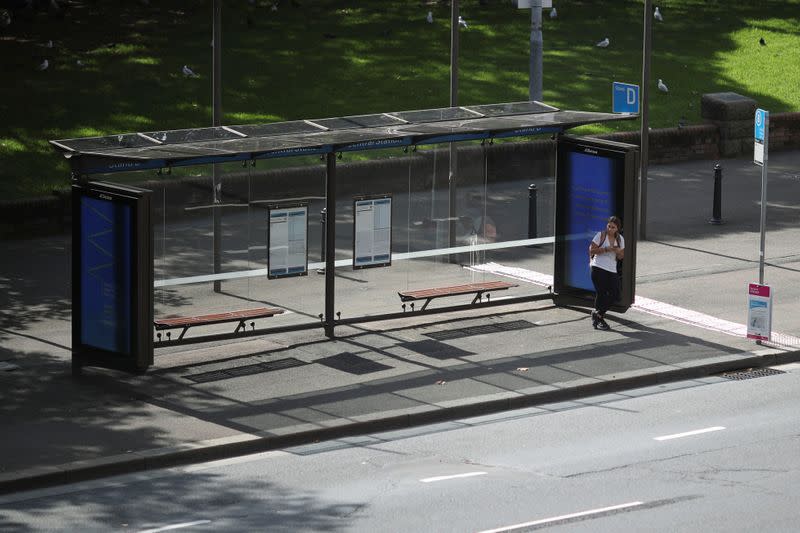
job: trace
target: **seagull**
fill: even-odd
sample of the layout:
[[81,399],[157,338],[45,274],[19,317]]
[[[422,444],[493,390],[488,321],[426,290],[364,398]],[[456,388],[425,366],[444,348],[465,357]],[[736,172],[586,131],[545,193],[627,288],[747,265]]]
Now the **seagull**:
[[654,18],[659,21],[663,22],[663,18],[658,6],[656,6],[655,9],[654,14]]
[[463,28],[468,28],[468,25],[466,21],[459,15],[458,19],[458,23],[459,25],[465,27]]
[[37,68],[37,70],[42,71],[46,70],[49,66],[49,62],[46,58]]
[[607,37],[601,41],[597,43],[596,44],[597,47],[604,48],[608,47],[610,44],[610,39]]
[[85,64],[82,60],[78,59],[80,60],[76,60],[76,64],[78,67],[82,67],[86,65]]
[[6,27],[10,25],[12,21],[12,19],[10,13],[6,10],[2,10],[4,11],[0,11],[0,26]]
[[49,39],[45,46],[47,48],[53,48],[53,41]]
[[764,38],[762,36],[759,40],[759,44],[762,46],[765,46],[766,44],[766,42]]
[[276,11],[278,10],[278,6],[277,3],[273,3],[270,9],[272,11]]
[[189,77],[199,77],[193,70],[186,65],[185,64],[182,68],[182,72],[184,76]]
[[658,89],[663,92],[668,92],[669,90],[666,84],[659,78],[658,81]]
[[426,19],[428,23],[433,23],[433,20],[432,11],[428,11]]
[[550,12],[550,18],[553,19],[557,18],[557,12],[555,7],[553,7]]

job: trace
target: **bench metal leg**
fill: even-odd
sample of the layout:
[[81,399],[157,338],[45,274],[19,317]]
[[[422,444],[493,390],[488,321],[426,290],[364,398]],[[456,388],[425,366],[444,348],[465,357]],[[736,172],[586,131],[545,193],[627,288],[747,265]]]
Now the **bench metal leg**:
[[482,292],[478,292],[472,301],[471,304],[473,304],[473,305],[480,301],[483,293]]
[[245,319],[241,319],[243,320],[240,320],[234,332],[234,333],[238,333],[240,330],[241,329],[242,331],[246,331],[246,328]]
[[420,309],[420,311],[424,311],[428,304],[431,302],[432,298],[428,298]]
[[188,330],[190,326],[184,326],[182,330],[180,335],[177,340],[182,340],[185,334]]

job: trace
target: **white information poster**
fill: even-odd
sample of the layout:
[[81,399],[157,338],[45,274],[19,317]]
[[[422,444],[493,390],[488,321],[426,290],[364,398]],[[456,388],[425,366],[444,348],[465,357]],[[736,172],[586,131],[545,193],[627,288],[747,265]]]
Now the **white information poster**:
[[308,209],[306,205],[286,207],[272,208],[268,211],[269,222],[268,263],[268,277],[272,278],[303,275],[307,275],[307,231]]
[[383,266],[391,265],[391,204],[392,200],[390,196],[382,196],[377,198],[363,199],[356,199],[354,207],[355,216],[354,233],[354,268],[359,268]]
[[771,332],[772,304],[771,306],[773,292],[769,286],[750,283],[748,286],[748,307],[747,330],[747,338],[759,340],[770,340]]

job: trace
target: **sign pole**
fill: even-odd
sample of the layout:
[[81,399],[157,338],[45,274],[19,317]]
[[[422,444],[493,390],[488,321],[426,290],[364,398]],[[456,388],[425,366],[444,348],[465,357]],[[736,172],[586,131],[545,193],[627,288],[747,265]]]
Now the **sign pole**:
[[769,120],[769,112],[763,111],[764,130],[763,137],[763,155],[762,172],[761,195],[760,228],[759,272],[759,284],[764,285],[765,240],[766,226],[767,190],[768,154]]
[[640,158],[639,203],[638,217],[639,240],[647,241],[647,190],[649,147],[649,84],[651,61],[652,21],[652,0],[644,0],[644,23],[642,72],[641,91],[641,101]]

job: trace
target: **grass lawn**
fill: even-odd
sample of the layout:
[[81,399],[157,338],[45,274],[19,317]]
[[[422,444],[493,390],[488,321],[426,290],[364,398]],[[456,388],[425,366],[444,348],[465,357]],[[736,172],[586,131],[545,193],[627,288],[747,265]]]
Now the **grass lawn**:
[[[49,147],[47,140],[119,133],[209,126],[211,122],[211,0],[108,0],[61,0],[65,10],[14,11],[11,25],[0,28],[0,200],[45,194],[68,183],[68,164]],[[449,7],[443,2],[412,0],[278,0],[278,10],[271,9],[274,0],[229,0],[223,2],[223,122],[228,125],[448,106],[449,100]],[[731,90],[755,98],[760,106],[774,112],[800,110],[800,0],[666,0],[658,2],[665,21],[654,21],[650,117],[653,128],[700,122],[700,94]],[[553,20],[544,14],[544,102],[563,109],[611,111],[611,81],[641,83],[642,0],[554,0],[559,16]],[[530,10],[517,10],[508,0],[461,0],[461,11],[470,26],[461,30],[459,104],[528,100]],[[581,128],[582,132],[640,128],[635,121]],[[655,89],[659,77],[671,88],[668,94]],[[199,75],[186,78],[180,70],[185,63]],[[595,43],[608,36],[612,43],[607,49],[596,48]],[[424,17],[431,10],[435,21],[429,25]],[[36,69],[46,58],[50,66],[45,70]]]

